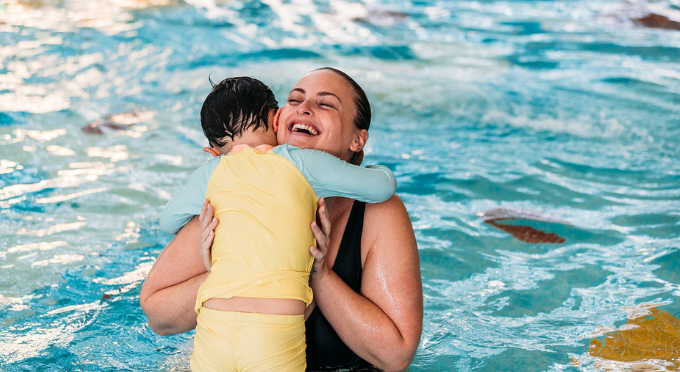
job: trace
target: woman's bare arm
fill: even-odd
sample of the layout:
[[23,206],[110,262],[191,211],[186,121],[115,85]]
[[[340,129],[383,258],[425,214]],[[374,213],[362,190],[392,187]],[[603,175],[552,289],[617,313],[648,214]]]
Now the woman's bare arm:
[[[419,344],[422,328],[423,306],[421,277],[417,247],[412,225],[402,201],[396,195],[384,203],[367,205],[361,246],[369,245],[362,276],[361,295],[354,292],[331,270],[325,266],[319,267],[317,261],[311,283],[317,305],[346,345],[366,361],[385,371],[400,371],[408,367],[412,360]],[[322,258],[327,250],[329,232],[325,226],[331,222],[327,214],[320,211],[323,233],[315,225],[314,229],[319,249],[312,251],[316,258]]]
[[[205,280],[207,276],[206,268],[198,251],[202,244],[210,245],[214,236],[212,232],[217,224],[216,220],[202,221],[210,227],[206,230],[202,230],[198,218],[193,217],[178,233],[175,237],[162,251],[148,275],[141,289],[140,298],[141,307],[147,316],[149,326],[157,333],[162,336],[187,332],[195,328],[196,324],[196,314],[194,307],[199,287]],[[201,218],[208,214],[212,220],[213,211],[211,205],[204,203]],[[202,236],[203,231],[207,231],[210,235]]]

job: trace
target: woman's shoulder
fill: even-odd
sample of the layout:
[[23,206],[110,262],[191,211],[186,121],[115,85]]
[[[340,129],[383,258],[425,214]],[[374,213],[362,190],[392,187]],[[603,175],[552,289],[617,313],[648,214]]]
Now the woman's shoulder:
[[397,245],[393,248],[398,250],[403,249],[409,250],[416,247],[415,236],[411,221],[403,201],[395,194],[384,202],[373,204],[366,204],[364,219],[364,234],[365,242],[375,242],[370,244],[372,247],[377,241],[390,242]]
[[372,225],[384,225],[393,222],[393,219],[403,219],[404,217],[409,220],[409,227],[410,225],[410,220],[408,217],[408,213],[402,199],[397,194],[393,194],[389,199],[381,203],[366,204],[365,217],[365,224]]

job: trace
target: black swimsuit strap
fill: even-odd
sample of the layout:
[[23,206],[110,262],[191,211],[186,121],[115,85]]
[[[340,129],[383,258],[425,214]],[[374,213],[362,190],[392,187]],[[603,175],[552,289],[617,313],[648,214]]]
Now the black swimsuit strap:
[[[345,345],[332,327],[323,315],[322,311],[317,307],[313,311],[306,322],[307,362],[308,368],[349,366],[363,361]],[[362,271],[361,258],[361,240],[363,228],[365,206],[363,202],[355,201],[351,210],[332,270],[351,288],[359,294],[361,284]]]
[[365,202],[355,201],[349,216],[333,267],[333,271],[351,288],[356,292],[359,293],[361,285],[362,272],[361,257],[361,242],[364,220]]

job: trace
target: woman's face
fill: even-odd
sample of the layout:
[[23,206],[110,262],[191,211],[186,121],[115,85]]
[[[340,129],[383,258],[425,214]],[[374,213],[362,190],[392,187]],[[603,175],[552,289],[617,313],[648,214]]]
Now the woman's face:
[[[286,104],[282,107],[278,122],[277,140],[279,144],[288,144],[303,148],[311,148],[325,151],[349,162],[354,152],[361,151],[367,137],[367,131],[357,129],[353,122],[356,112],[353,88],[342,77],[329,70],[318,70],[305,75],[290,92]],[[363,137],[363,141],[357,141],[357,137]]]

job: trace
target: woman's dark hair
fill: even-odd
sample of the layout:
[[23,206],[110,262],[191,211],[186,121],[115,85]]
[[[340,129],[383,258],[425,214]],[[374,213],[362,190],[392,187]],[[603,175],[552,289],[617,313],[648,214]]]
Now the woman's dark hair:
[[367,97],[364,91],[359,84],[348,75],[340,70],[330,67],[323,67],[314,71],[325,70],[329,70],[344,78],[352,87],[355,94],[354,101],[357,111],[354,121],[355,126],[359,129],[369,129],[371,120],[371,108]]
[[233,139],[249,129],[256,130],[263,126],[265,130],[269,130],[267,121],[270,111],[278,109],[278,103],[273,93],[268,86],[256,79],[249,77],[235,77],[225,79],[216,84],[209,80],[213,88],[212,92],[205,98],[200,114],[201,123],[204,134],[211,145],[225,146],[225,136]]
[[[355,126],[359,129],[369,129],[371,120],[371,110],[369,101],[364,91],[358,83],[345,73],[337,69],[330,67],[323,67],[315,70],[315,71],[324,70],[328,70],[333,72],[344,78],[352,87],[355,94],[354,101],[357,111],[354,120]],[[355,152],[350,162],[351,164],[360,165],[364,156],[364,151],[362,150],[358,152]]]

